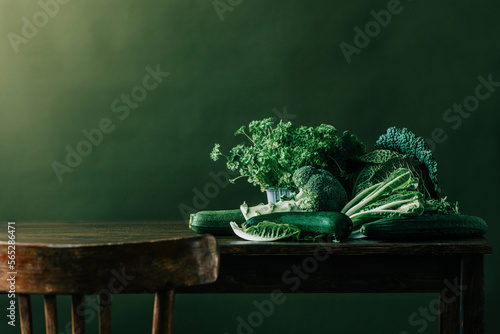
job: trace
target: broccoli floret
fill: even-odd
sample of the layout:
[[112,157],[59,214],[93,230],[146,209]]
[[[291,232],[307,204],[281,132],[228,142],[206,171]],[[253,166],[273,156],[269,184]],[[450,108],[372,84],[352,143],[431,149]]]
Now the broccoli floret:
[[326,170],[322,169],[317,169],[318,172],[322,177],[327,179],[333,182],[338,180],[333,176],[333,174]]
[[429,173],[429,177],[434,185],[436,191],[439,195],[440,191],[437,179],[437,163],[428,144],[424,138],[417,136],[407,128],[402,128],[392,127],[388,129],[386,134],[380,136],[375,145],[375,149],[386,149],[395,151],[407,155],[416,159],[421,163],[425,165]]
[[334,211],[339,212],[348,200],[347,193],[341,183],[328,171],[307,166],[296,170],[292,179],[300,182],[296,184],[299,189],[299,193],[295,195],[294,200],[298,202],[298,206],[303,209],[311,211]]
[[293,174],[292,179],[293,182],[297,188],[302,188],[309,180],[313,175],[316,175],[320,173],[317,168],[315,168],[311,166],[307,166],[300,168]]

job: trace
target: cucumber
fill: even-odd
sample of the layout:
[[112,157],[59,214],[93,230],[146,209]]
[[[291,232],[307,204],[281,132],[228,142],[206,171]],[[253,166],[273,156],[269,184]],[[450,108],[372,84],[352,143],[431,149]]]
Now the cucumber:
[[205,211],[201,211],[190,215],[189,226],[194,232],[201,234],[224,235],[235,235],[229,223],[233,221],[240,224],[246,221],[240,209],[235,209],[233,210]]
[[348,237],[352,231],[353,225],[351,219],[346,215],[342,213],[336,212],[316,211],[318,212],[283,212],[260,215],[252,217],[245,222],[246,226],[256,226],[259,222],[268,221],[280,224],[288,224],[296,226],[301,231],[300,236],[301,238],[308,237],[317,237],[323,235],[327,237],[333,237],[335,241],[339,241]]
[[458,214],[437,215],[424,215],[415,217],[387,218],[368,223],[362,225],[360,232],[369,237],[384,239],[399,239],[403,240],[414,239],[449,238],[483,236],[487,231],[487,225],[485,221],[478,217]]

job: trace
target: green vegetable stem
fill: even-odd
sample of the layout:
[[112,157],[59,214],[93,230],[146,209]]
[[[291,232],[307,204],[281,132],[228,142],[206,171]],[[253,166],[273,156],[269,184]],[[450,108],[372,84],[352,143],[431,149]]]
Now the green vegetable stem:
[[425,205],[423,198],[423,194],[418,191],[418,179],[414,177],[409,169],[401,168],[394,171],[384,180],[364,190],[358,194],[350,201],[345,205],[341,212],[350,217],[355,228],[366,222],[389,217],[394,217],[409,216],[423,213]]

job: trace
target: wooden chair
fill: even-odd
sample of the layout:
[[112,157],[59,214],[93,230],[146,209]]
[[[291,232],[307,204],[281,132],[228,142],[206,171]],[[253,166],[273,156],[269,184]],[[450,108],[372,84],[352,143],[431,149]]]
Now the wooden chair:
[[15,291],[18,297],[18,307],[22,334],[33,333],[30,294],[44,294],[46,333],[58,333],[56,305],[56,295],[72,295],[72,332],[81,334],[85,332],[85,308],[84,295],[98,295],[99,333],[111,333],[111,295],[119,293],[155,293],[155,297],[152,333],[172,333],[175,292],[176,287],[189,286],[214,282],[217,278],[219,259],[215,238],[208,235],[197,235],[186,228],[185,223],[169,224],[162,222],[132,222],[110,223],[82,222],[67,223],[61,222],[16,222],[15,227],[15,267],[8,267],[8,234],[4,231],[0,237],[0,293],[8,293],[11,288],[8,278],[15,276]]

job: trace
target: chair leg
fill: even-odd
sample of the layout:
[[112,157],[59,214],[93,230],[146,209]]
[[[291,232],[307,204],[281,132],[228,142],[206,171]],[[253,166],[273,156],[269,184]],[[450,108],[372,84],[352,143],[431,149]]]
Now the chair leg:
[[72,295],[72,312],[71,310],[72,318],[72,334],[85,334],[85,316],[84,318],[85,310],[85,302],[84,295]]
[[57,334],[58,332],[57,317],[57,311],[56,296],[54,295],[44,295],[45,323],[46,321],[46,333],[49,334]]
[[173,332],[174,305],[175,299],[175,295],[174,290],[162,290],[156,292],[155,297],[154,309],[153,322],[153,327],[152,334],[172,334]]
[[111,300],[111,296],[112,295],[108,294],[109,298],[109,300],[103,299],[102,295],[98,295],[99,303],[99,334],[111,334],[112,332],[112,315]]
[[31,302],[30,295],[20,294],[18,296],[19,308],[21,334],[33,334],[33,326],[31,310]]

